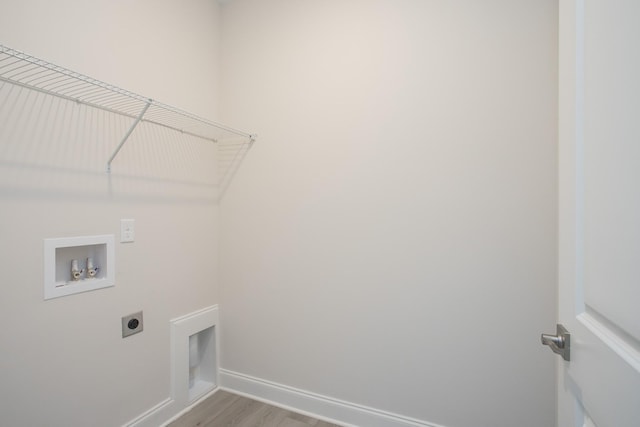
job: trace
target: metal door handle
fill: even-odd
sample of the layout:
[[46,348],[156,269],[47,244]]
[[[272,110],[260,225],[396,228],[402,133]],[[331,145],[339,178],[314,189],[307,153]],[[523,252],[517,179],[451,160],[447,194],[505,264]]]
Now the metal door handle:
[[557,335],[541,334],[541,340],[542,344],[549,346],[551,350],[555,353],[560,354],[564,360],[569,361],[570,359],[570,335],[564,326],[560,324],[557,324]]
[[564,348],[565,343],[564,338],[563,336],[550,335],[546,334],[542,334],[541,336],[541,340],[543,345],[550,345],[548,346],[554,345],[561,349]]

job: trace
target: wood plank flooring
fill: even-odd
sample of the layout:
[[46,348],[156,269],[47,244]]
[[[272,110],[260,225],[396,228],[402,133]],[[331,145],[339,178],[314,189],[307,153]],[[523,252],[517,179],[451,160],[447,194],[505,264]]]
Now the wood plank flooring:
[[338,427],[338,425],[319,420],[247,398],[220,390],[200,403],[187,413],[166,427],[225,427],[229,426],[238,427]]

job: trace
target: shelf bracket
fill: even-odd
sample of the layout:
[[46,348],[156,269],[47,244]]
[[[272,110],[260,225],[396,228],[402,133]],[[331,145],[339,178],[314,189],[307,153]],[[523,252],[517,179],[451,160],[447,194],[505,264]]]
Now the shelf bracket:
[[114,159],[117,155],[136,127],[142,119],[148,109],[153,101],[149,99],[146,104],[129,129],[109,159],[107,165],[107,173],[111,173],[111,164]]

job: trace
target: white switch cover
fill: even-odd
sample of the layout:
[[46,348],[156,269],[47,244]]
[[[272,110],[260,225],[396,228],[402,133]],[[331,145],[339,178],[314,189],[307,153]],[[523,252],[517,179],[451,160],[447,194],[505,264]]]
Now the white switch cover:
[[121,219],[121,235],[120,242],[124,243],[127,242],[133,242],[135,239],[135,219]]

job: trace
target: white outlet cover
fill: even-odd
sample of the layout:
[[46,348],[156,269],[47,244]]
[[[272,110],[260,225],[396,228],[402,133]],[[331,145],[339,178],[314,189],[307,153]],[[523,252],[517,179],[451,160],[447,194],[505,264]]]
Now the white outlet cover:
[[120,242],[123,243],[130,242],[134,242],[135,238],[135,219],[121,219],[121,229]]

